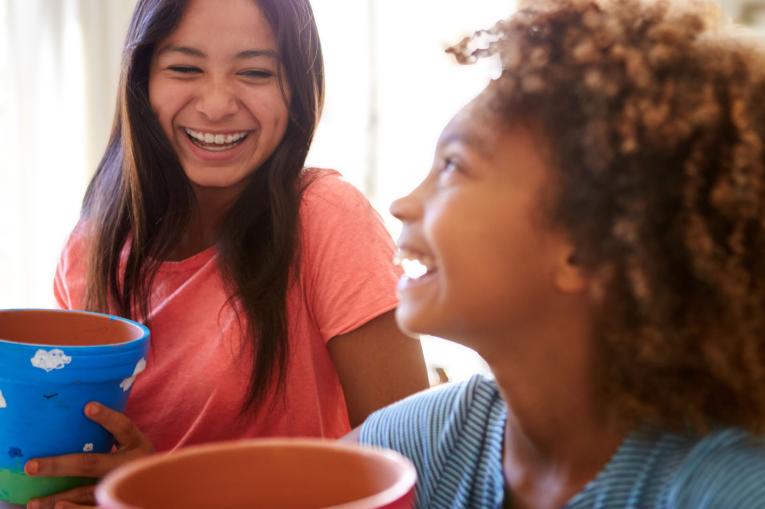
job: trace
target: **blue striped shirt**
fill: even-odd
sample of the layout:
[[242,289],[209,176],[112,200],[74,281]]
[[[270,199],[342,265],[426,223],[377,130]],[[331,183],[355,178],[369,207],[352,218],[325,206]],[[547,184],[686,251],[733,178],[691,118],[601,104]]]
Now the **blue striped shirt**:
[[[502,467],[502,446],[507,410],[494,381],[478,375],[466,382],[447,385],[415,395],[371,415],[360,429],[361,443],[394,449],[410,458],[418,469],[417,507],[439,509],[497,509],[503,502],[505,485]],[[566,504],[565,509],[614,509],[618,508],[645,509],[651,508],[672,509],[765,508],[765,441],[738,429],[730,428],[716,431],[703,437],[694,437],[668,433],[635,432],[627,436],[611,459],[592,481]]]

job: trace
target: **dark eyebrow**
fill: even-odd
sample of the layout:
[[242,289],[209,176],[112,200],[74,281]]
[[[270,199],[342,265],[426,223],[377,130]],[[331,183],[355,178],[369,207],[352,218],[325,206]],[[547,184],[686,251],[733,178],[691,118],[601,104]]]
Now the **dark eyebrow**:
[[259,57],[263,57],[263,56],[275,59],[278,59],[278,55],[276,51],[270,50],[246,50],[241,52],[237,53],[236,58],[238,59],[242,59]]
[[156,56],[159,56],[165,53],[175,52],[194,57],[204,57],[207,55],[200,50],[191,47],[174,45],[170,44],[162,47],[157,51]]
[[[160,48],[157,52],[157,56],[170,52],[177,52],[189,56],[203,58],[207,56],[203,51],[192,47],[175,45],[170,44]],[[235,55],[235,58],[239,59],[243,59],[261,57],[267,57],[277,59],[278,55],[276,51],[270,50],[261,50],[254,49],[250,50],[245,50],[240,52]]]

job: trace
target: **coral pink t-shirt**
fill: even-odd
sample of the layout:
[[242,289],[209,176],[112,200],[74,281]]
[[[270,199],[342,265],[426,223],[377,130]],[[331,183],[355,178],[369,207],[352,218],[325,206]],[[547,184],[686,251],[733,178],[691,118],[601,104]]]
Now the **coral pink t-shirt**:
[[[251,362],[247,349],[242,354],[240,332],[232,307],[228,305],[214,246],[187,259],[162,263],[152,288],[151,345],[146,369],[136,380],[125,412],[160,451],[204,442],[264,436],[342,437],[350,428],[342,389],[326,345],[331,338],[350,332],[396,306],[395,283],[400,273],[392,263],[394,246],[380,218],[360,192],[331,170],[310,170],[316,177],[304,192],[300,210],[301,228],[300,278],[288,292],[289,353],[285,389],[279,398],[272,394],[261,409],[240,414],[248,384]],[[62,254],[53,286],[60,306],[69,309],[83,308],[86,240],[80,227],[73,232]]]

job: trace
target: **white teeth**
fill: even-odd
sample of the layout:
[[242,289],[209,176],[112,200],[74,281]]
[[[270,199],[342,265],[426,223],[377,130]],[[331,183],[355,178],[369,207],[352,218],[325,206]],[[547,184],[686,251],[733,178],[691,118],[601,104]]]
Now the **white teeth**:
[[426,266],[417,260],[411,260],[407,259],[402,261],[401,265],[406,276],[411,279],[417,279],[427,274],[428,270]]
[[434,261],[429,257],[424,255],[411,252],[411,251],[400,249],[397,253],[393,263],[401,266],[406,277],[410,279],[418,279],[434,269]]
[[220,145],[227,145],[235,143],[247,136],[248,132],[246,131],[224,135],[225,134],[215,134],[196,131],[188,128],[184,128],[186,133],[195,140],[201,143]]

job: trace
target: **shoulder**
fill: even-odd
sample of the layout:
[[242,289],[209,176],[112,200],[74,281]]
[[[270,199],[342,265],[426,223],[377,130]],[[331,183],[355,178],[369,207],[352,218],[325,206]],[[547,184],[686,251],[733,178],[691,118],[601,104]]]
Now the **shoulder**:
[[89,246],[92,240],[92,233],[87,223],[83,222],[79,222],[70,234],[61,252],[59,261],[58,270],[62,275],[66,275],[74,271],[78,276],[80,272],[85,270],[85,261],[87,257]]
[[447,384],[417,393],[372,414],[362,426],[360,438],[364,442],[387,446],[408,434],[418,435],[420,431],[427,430],[435,436],[446,427],[456,432],[470,421],[483,421],[488,419],[493,407],[498,404],[502,405],[498,390],[494,381],[480,375],[475,375],[468,381]]
[[333,209],[346,212],[360,207],[371,210],[371,206],[363,193],[350,183],[338,171],[327,169],[309,168],[304,171],[302,179],[303,190],[302,195],[301,208],[305,210],[320,208],[324,210]]
[[506,418],[506,409],[493,380],[477,375],[465,382],[450,384],[419,393],[372,414],[362,426],[358,437],[361,443],[392,449],[406,456],[414,463],[418,473],[417,497],[419,506],[456,507],[491,506],[483,504],[501,497],[503,482],[501,471],[501,455],[503,431]]
[[63,254],[80,254],[85,252],[91,239],[91,233],[88,222],[83,221],[79,221],[70,234],[63,249]]
[[690,450],[678,468],[673,484],[670,497],[675,503],[672,507],[687,508],[710,509],[720,507],[732,507],[765,508],[765,440],[739,429],[729,428],[714,432],[699,440]]
[[83,298],[86,281],[86,273],[88,250],[88,245],[90,241],[90,236],[88,228],[85,223],[80,221],[69,236],[61,252],[54,278],[54,297],[61,308],[74,309],[80,308],[84,305]]
[[348,182],[337,171],[318,169],[305,169],[302,182],[303,188],[301,197],[300,214],[302,251],[306,258],[306,263],[314,263],[313,258],[338,257],[339,263],[346,264],[350,253],[359,258],[359,267],[347,267],[347,270],[359,268],[363,272],[366,265],[379,263],[369,258],[379,256],[387,268],[393,255],[393,242],[380,216],[361,192]]

